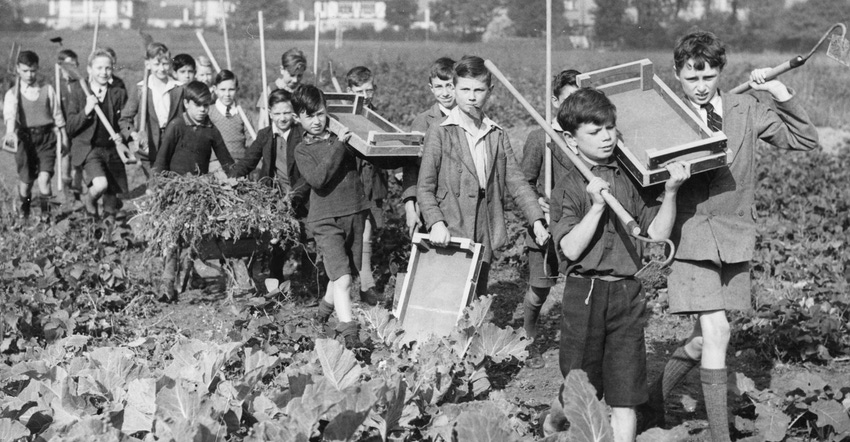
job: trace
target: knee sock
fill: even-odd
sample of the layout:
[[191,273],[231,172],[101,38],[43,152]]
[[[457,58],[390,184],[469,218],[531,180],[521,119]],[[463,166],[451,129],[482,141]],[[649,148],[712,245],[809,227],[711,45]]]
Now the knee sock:
[[334,306],[323,299],[319,303],[317,314],[317,319],[323,323],[327,322],[334,311]]
[[545,298],[541,299],[531,286],[529,287],[523,302],[524,318],[524,327],[527,335],[530,340],[535,340],[538,333],[537,324],[542,306],[545,301]]
[[649,404],[655,408],[663,409],[663,405],[664,401],[670,394],[682,381],[692,369],[698,365],[699,361],[690,357],[685,350],[684,345],[676,349],[671,357],[666,364],[662,373],[649,387]]
[[375,282],[372,273],[371,263],[372,247],[371,241],[364,241],[362,248],[362,259],[361,268],[359,272],[360,280],[360,291],[367,291],[370,289],[375,287]]
[[49,202],[50,200],[50,196],[40,196],[39,199],[39,203],[42,215],[43,216],[48,216],[50,212],[50,207]]
[[713,442],[727,442],[731,440],[729,431],[727,409],[727,368],[713,369],[700,368],[701,380],[708,420]]
[[359,334],[359,324],[355,321],[351,321],[349,322],[340,322],[336,328],[337,333],[343,337],[345,343],[345,347],[349,349],[355,348],[360,345]]

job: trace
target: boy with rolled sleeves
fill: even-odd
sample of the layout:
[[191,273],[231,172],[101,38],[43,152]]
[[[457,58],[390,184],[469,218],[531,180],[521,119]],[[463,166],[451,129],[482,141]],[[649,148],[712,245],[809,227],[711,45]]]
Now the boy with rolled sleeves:
[[307,228],[313,233],[319,253],[323,256],[323,261],[329,281],[324,297],[320,302],[317,318],[322,322],[326,322],[335,310],[339,321],[337,331],[344,339],[346,347],[350,349],[360,347],[358,323],[353,319],[350,294],[352,275],[359,271],[361,265],[363,228],[370,206],[363,189],[357,167],[358,159],[353,148],[345,143],[350,135],[346,130],[338,136],[328,131],[328,117],[324,95],[318,88],[312,85],[303,85],[296,89],[293,95],[292,105],[303,133],[303,140],[295,149],[295,158],[298,169],[311,188],[309,212],[306,219]]
[[[62,106],[55,93],[54,88],[47,84],[39,85],[37,81],[37,73],[39,66],[39,58],[34,51],[22,51],[15,62],[19,85],[6,92],[4,103],[4,117],[7,130],[4,141],[9,148],[17,148],[15,155],[19,180],[18,191],[20,202],[20,215],[26,219],[30,215],[33,183],[37,182],[40,194],[41,221],[49,221],[50,208],[49,203],[52,196],[51,182],[57,159],[57,139],[61,144],[64,150],[68,143]],[[15,131],[10,130],[14,125]]]
[[[242,159],[237,160],[227,175],[234,177],[243,177],[249,174],[262,162],[259,179],[268,178],[276,179],[284,185],[283,191],[289,194],[295,216],[300,219],[306,216],[310,189],[298,169],[295,159],[295,149],[302,141],[303,132],[296,122],[292,105],[292,96],[287,90],[277,89],[270,94],[268,104],[272,125],[259,131],[256,140],[250,145]],[[270,272],[269,276],[280,281],[284,279],[283,268],[288,251],[276,244],[272,249],[269,264]]]
[[[414,119],[410,129],[413,132],[427,133],[429,128],[433,125],[441,123],[456,104],[454,92],[453,75],[455,61],[447,57],[441,57],[432,64],[429,73],[429,89],[436,99],[436,103],[428,109],[417,115]],[[402,175],[402,200],[404,205],[406,222],[410,236],[421,226],[420,212],[416,199],[416,187],[419,173],[420,159],[416,158],[411,164],[403,166]]]
[[556,242],[566,280],[562,304],[563,314],[559,356],[561,374],[566,377],[571,370],[580,369],[586,372],[600,399],[604,396],[606,403],[612,407],[611,420],[615,441],[632,441],[635,437],[636,420],[635,407],[646,401],[646,354],[644,332],[648,313],[641,284],[634,276],[641,266],[642,242],[630,236],[618,218],[607,207],[601,192],[608,191],[637,220],[643,233],[653,239],[669,238],[675,216],[677,190],[690,174],[681,162],[666,166],[670,173],[660,205],[654,192],[644,190],[631,179],[627,171],[621,169],[613,157],[617,140],[615,107],[601,91],[583,87],[567,97],[558,112],[558,120],[568,144],[596,176],[588,183],[577,168],[570,169],[554,190],[551,217],[553,238]]
[[417,186],[417,197],[426,225],[430,231],[430,241],[437,246],[447,246],[452,236],[468,238],[483,245],[482,262],[476,287],[478,296],[486,294],[490,263],[495,255],[495,249],[506,244],[507,240],[503,203],[505,191],[509,192],[533,228],[538,243],[543,245],[549,238],[544,222],[544,215],[537,202],[535,192],[524,178],[505,131],[484,114],[483,110],[493,88],[491,75],[480,56],[465,56],[454,67],[453,81],[457,105],[440,124],[431,126],[426,136]]
[[[363,233],[362,264],[359,274],[360,278],[360,300],[370,305],[376,305],[378,301],[378,295],[375,290],[375,282],[372,272],[371,260],[372,250],[372,240],[374,231],[383,227],[384,223],[383,212],[383,203],[388,195],[388,180],[386,171],[363,159],[358,159],[358,168],[367,199],[371,203],[369,215],[366,220]],[[347,92],[357,94],[365,97],[365,106],[373,109],[372,100],[376,91],[375,81],[371,70],[363,66],[357,66],[349,71],[346,75]]]
[[89,81],[88,87],[92,94],[87,97],[80,82],[73,83],[68,111],[68,131],[76,140],[73,146],[71,155],[73,168],[84,171],[87,179],[88,194],[84,197],[87,213],[94,218],[98,218],[97,207],[98,201],[103,197],[103,211],[108,227],[113,224],[120,205],[117,195],[128,191],[127,177],[125,167],[116,149],[116,143],[123,143],[119,133],[113,140],[95,112],[95,107],[100,107],[112,128],[117,127],[120,117],[120,112],[127,100],[127,91],[109,82],[113,68],[113,60],[110,54],[103,49],[97,49],[90,56],[87,68],[88,78],[81,78],[80,81]]
[[[557,283],[558,271],[558,261],[554,243],[550,241],[543,247],[536,244],[533,232],[529,230],[526,236],[526,250],[528,258],[529,286],[523,302],[524,322],[523,326],[529,339],[533,342],[537,336],[537,322],[543,304],[546,300],[552,287]],[[545,175],[544,160],[546,148],[545,142],[546,136],[541,127],[530,132],[524,145],[521,166],[524,174],[530,185],[536,190],[539,204],[544,213],[549,213],[549,202],[545,190]],[[553,94],[552,99],[553,107],[557,110],[562,101],[577,89],[576,77],[580,72],[573,70],[564,70],[554,77],[552,87]],[[556,145],[552,152],[552,183],[560,183],[572,165]],[[533,369],[544,368],[545,362],[537,347],[529,347],[529,357],[526,361],[526,366]],[[558,133],[562,132],[556,118],[551,124]]]
[[649,409],[653,411],[653,423],[663,424],[664,414],[663,400],[693,368],[700,364],[700,375],[710,429],[713,442],[730,440],[728,425],[726,352],[730,338],[730,328],[726,311],[751,311],[750,265],[755,245],[754,195],[757,177],[755,172],[756,148],[759,140],[783,149],[812,150],[818,146],[818,134],[809,117],[791,90],[777,80],[765,81],[763,69],[754,70],[750,76],[750,85],[754,90],[769,92],[773,106],[753,96],[722,93],[718,87],[726,61],[725,47],[713,33],[694,32],[680,38],[674,51],[675,74],[683,89],[686,101],[712,131],[722,131],[727,137],[727,147],[732,153],[732,161],[725,167],[699,175],[684,185],[679,193],[678,212],[672,236],[677,245],[677,252],[668,277],[669,311],[676,314],[696,314],[698,318],[691,336],[673,354],[661,375],[652,383]]
[[[132,139],[140,141],[139,160],[145,174],[150,175],[149,170],[156,160],[163,133],[170,122],[181,117],[184,111],[183,87],[170,76],[171,66],[171,57],[168,48],[162,43],[153,42],[147,46],[146,51],[145,65],[150,73],[147,84],[147,115],[138,115],[140,107],[144,81],[140,81],[135,91],[128,91],[128,101],[121,113],[120,123],[122,135],[126,141]],[[136,130],[136,116],[140,119],[146,118],[146,134],[140,135]]]

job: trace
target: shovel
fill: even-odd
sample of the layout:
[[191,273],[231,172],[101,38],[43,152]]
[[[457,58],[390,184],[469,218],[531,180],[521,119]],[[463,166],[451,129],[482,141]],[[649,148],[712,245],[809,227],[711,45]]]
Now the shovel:
[[[826,53],[827,56],[850,68],[850,42],[845,38],[846,34],[846,29],[845,25],[841,23],[837,23],[830,28],[821,38],[815,46],[804,56],[797,56],[771,69],[764,78],[767,80],[771,80],[786,72],[801,66],[806,63],[825,41],[829,37],[830,41]],[[730,93],[743,93],[750,89],[749,82],[745,82],[730,90]],[[835,29],[841,29],[840,35],[832,34]]]

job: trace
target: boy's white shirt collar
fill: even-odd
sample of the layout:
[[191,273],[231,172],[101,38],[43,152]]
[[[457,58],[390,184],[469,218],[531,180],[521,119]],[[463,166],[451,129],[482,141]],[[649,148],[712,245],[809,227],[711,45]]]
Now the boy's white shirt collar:
[[287,141],[292,131],[292,126],[284,132],[281,131],[275,124],[271,124],[273,135],[281,136],[283,138]]
[[[223,104],[220,100],[216,100],[215,105],[215,106],[221,114],[222,115],[226,115],[227,110],[227,106]],[[231,116],[235,116],[235,112],[236,106],[232,105],[231,106]]]
[[[718,89],[713,98],[709,102],[713,107],[716,114],[722,118],[723,116],[723,107],[721,95],[720,91]],[[698,114],[703,122],[707,125],[707,113],[706,109],[702,106],[696,104],[688,98],[688,100],[693,107],[696,108]]]
[[[154,76],[151,73],[148,80],[148,89],[160,91],[158,90],[165,89],[160,93],[164,93],[168,92],[181,84],[171,77],[169,76],[167,77],[168,81],[164,84]],[[144,79],[136,84],[140,87],[144,84]]]
[[[451,109],[444,107],[442,104],[438,103],[437,104],[438,106],[443,115],[448,115],[451,111]],[[456,105],[453,109],[457,107]]]
[[[461,111],[457,105],[449,111],[445,120],[441,124],[441,126],[455,125],[459,126],[469,133],[474,133],[472,129],[478,132],[477,128],[471,128],[466,126],[460,113]],[[485,134],[496,128],[503,129],[499,125],[484,114],[482,120],[482,133]]]

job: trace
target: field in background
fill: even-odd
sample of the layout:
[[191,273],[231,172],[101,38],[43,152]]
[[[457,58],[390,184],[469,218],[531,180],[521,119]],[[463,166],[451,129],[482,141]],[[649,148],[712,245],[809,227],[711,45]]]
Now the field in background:
[[[431,104],[430,94],[425,86],[429,64],[440,56],[460,57],[466,54],[475,54],[493,60],[538,109],[543,110],[545,55],[543,39],[512,39],[502,41],[482,43],[346,41],[341,49],[334,49],[331,41],[320,42],[318,83],[313,75],[313,41],[267,41],[267,72],[270,80],[277,76],[280,54],[291,47],[301,48],[307,54],[309,65],[304,81],[332,89],[327,73],[328,61],[333,61],[336,77],[341,80],[348,68],[361,64],[368,66],[377,74],[379,90],[375,102],[383,115],[402,126],[409,124],[415,115]],[[783,81],[795,90],[817,125],[838,128],[850,128],[850,88],[846,87],[850,70],[820,54],[815,56],[806,66],[783,76]],[[573,68],[583,72],[647,58],[655,64],[656,73],[676,91],[671,52],[602,52],[578,50],[558,50],[553,53],[553,70]],[[249,31],[231,29],[231,50],[234,70],[242,81],[242,101],[247,110],[260,94],[259,39]],[[92,31],[50,31],[42,33],[0,33],[0,53],[7,54],[13,40],[21,42],[26,49],[33,49],[45,60],[51,61],[59,46],[48,41],[51,37],[62,36],[66,47],[76,50],[84,59],[91,46]],[[101,30],[99,43],[113,47],[118,53],[118,75],[132,82],[140,80],[143,59],[142,40],[136,31]],[[732,54],[724,76],[723,87],[728,89],[745,80],[750,69],[777,65],[796,54]],[[488,109],[495,120],[510,127],[531,123],[530,119],[515,100],[498,86]],[[196,56],[204,52],[192,30],[150,31],[154,40],[166,43],[174,54],[185,52]],[[205,36],[220,64],[225,67],[223,40],[219,33],[206,32]]]

